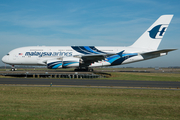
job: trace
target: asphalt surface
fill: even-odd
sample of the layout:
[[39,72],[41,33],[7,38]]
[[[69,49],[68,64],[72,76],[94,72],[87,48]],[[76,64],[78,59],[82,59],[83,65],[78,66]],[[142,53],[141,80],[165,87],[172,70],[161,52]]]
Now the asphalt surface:
[[52,85],[58,85],[75,86],[96,86],[113,87],[139,87],[158,88],[176,88],[180,89],[180,82],[175,82],[157,81],[142,81],[124,80],[104,80],[86,79],[38,79],[20,78],[0,78],[0,85],[50,85],[52,82]]

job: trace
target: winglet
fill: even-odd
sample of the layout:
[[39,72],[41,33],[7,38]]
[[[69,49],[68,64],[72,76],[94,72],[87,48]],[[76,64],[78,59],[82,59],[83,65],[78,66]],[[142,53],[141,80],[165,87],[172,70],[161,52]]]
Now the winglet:
[[116,54],[118,54],[121,58],[122,56],[122,55],[125,50],[122,51]]

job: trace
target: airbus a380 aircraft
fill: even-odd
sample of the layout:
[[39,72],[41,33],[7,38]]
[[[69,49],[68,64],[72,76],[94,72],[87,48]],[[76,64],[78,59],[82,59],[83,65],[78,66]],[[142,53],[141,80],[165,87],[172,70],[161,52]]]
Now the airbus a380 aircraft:
[[94,67],[111,66],[125,64],[140,61],[154,58],[162,56],[167,55],[167,53],[177,49],[169,49],[157,50],[158,47],[162,39],[173,16],[174,15],[162,15],[145,31],[135,43],[130,46],[126,47],[103,47],[97,46],[99,47],[91,46],[35,46],[23,47],[15,49],[11,51],[1,59],[4,63],[12,65],[12,70],[15,70],[13,65],[43,65],[50,69],[67,68],[73,67],[77,68],[74,70],[87,70],[92,71],[93,66]]

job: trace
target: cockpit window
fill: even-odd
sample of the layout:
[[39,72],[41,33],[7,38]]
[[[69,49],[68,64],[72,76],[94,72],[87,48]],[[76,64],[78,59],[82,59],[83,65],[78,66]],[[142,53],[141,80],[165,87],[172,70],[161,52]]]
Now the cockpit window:
[[10,53],[6,54],[9,55],[9,54]]

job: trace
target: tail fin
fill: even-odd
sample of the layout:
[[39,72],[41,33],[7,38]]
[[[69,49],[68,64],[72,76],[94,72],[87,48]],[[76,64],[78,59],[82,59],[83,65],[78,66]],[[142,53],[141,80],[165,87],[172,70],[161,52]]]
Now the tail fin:
[[158,47],[162,39],[173,16],[174,15],[163,15],[161,16],[146,30],[131,47],[141,48],[145,48],[150,49],[157,50]]

